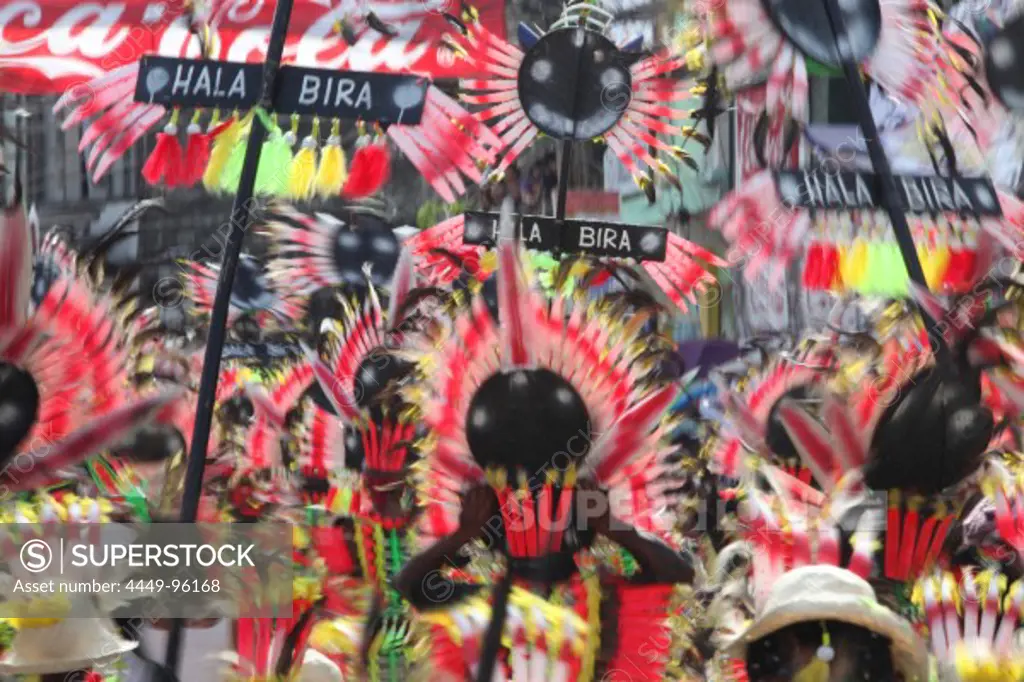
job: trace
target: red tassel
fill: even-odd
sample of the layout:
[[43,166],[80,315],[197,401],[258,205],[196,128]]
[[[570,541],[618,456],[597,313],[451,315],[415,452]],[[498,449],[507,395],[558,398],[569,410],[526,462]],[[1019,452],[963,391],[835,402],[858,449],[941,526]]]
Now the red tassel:
[[201,178],[210,154],[211,140],[209,136],[203,133],[200,127],[196,124],[191,124],[188,129],[186,149],[184,157],[184,162],[182,184],[190,187],[196,184]]
[[171,187],[181,186],[183,178],[183,154],[180,142],[177,137],[177,127],[170,123],[162,133],[158,133],[156,146],[142,169],[142,174],[147,183],[153,186],[160,184],[162,179],[164,186]]
[[371,196],[379,191],[386,183],[390,175],[390,156],[386,143],[381,142],[367,145],[356,150],[352,160],[348,177],[342,190],[342,195],[348,198],[358,198]]
[[182,171],[182,186],[190,187],[195,185],[201,181],[210,158],[211,149],[213,140],[233,122],[229,120],[212,127],[205,134],[199,125],[194,123],[189,126],[187,145],[184,157],[184,163]]

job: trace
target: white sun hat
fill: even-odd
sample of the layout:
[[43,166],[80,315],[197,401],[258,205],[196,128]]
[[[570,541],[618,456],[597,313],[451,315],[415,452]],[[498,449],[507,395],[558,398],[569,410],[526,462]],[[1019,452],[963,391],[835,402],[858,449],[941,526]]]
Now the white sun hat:
[[727,655],[745,659],[748,645],[789,626],[801,623],[821,621],[837,621],[858,626],[888,638],[891,642],[894,664],[906,682],[927,682],[929,675],[928,655],[926,645],[907,621],[878,602],[875,592],[868,582],[848,570],[829,565],[811,565],[794,569],[782,575],[775,582],[754,619],[746,630],[725,647]]
[[343,682],[343,676],[339,667],[328,657],[312,649],[307,649],[303,657],[302,664],[297,676],[297,682]]
[[109,619],[101,618],[71,618],[67,619],[43,619],[22,621],[9,650],[0,659],[0,674],[39,675],[62,673],[91,668],[110,662],[135,649],[139,643],[124,640],[115,632]]

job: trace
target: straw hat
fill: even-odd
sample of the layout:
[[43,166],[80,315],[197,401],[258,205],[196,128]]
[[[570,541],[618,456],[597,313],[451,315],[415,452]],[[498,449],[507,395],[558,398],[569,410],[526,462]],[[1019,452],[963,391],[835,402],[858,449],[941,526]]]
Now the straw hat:
[[727,655],[745,659],[747,645],[791,625],[808,622],[830,620],[852,624],[889,638],[892,643],[894,663],[906,682],[926,682],[929,671],[926,645],[907,621],[880,604],[870,584],[850,571],[829,565],[815,565],[797,568],[781,576],[773,586],[757,616],[746,630],[726,646]]
[[41,675],[67,672],[95,667],[114,660],[135,649],[139,643],[121,639],[114,631],[109,620],[102,618],[84,619],[43,619],[22,621],[10,648],[0,660],[0,674],[30,674]]
[[302,664],[297,676],[297,682],[343,682],[343,676],[339,667],[328,657],[312,649],[308,649],[303,656]]

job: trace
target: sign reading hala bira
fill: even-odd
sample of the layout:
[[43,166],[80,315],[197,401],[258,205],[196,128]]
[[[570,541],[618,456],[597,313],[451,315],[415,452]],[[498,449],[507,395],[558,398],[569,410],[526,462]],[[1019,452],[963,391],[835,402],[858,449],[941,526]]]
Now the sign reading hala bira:
[[[273,111],[283,114],[295,114],[415,125],[421,121],[429,80],[418,76],[314,69],[282,65],[273,99]],[[207,60],[198,60],[153,56],[144,56],[141,62],[135,93],[135,102],[175,107],[194,107],[250,110],[260,102],[263,65]]]
[[[849,172],[831,173],[821,170],[808,171],[782,171],[777,173],[776,178],[779,195],[786,206],[825,210],[869,210],[882,208],[880,177],[872,174]],[[1002,213],[995,187],[987,178],[973,177],[950,177],[907,175],[894,176],[905,212],[917,214],[958,213],[979,217],[999,217]]]
[[[667,249],[667,229],[649,226],[638,226],[582,220],[568,220],[560,221],[552,217],[522,216],[518,220],[517,230],[525,248],[543,251],[560,251],[648,261],[665,261]],[[466,212],[463,237],[464,244],[493,246],[497,244],[500,230],[498,213],[476,212]]]

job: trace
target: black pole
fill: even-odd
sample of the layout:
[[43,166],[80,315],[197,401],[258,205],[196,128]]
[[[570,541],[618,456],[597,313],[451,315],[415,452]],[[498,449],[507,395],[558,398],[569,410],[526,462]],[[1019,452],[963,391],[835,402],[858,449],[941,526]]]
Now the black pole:
[[[180,519],[181,523],[194,523],[197,517],[215,401],[221,356],[225,339],[231,292],[239,260],[243,238],[250,225],[254,208],[253,191],[261,151],[267,132],[260,117],[256,115],[253,119],[238,190],[232,208],[230,228],[210,320],[210,327],[197,399],[196,416],[185,477]],[[294,0],[278,0],[271,30],[264,68],[260,106],[265,109],[271,109],[276,86],[276,82]],[[168,637],[165,664],[172,674],[177,675],[183,632],[183,620],[175,619]]]
[[[825,0],[824,4],[846,80],[851,93],[861,130],[865,137],[867,147],[874,171],[881,181],[881,199],[892,224],[898,245],[910,280],[927,291],[928,286],[905,215],[901,207],[901,201],[888,159],[882,146],[879,134],[872,114],[866,89],[860,75],[857,60],[849,54],[847,41],[841,38],[847,34],[843,17],[836,0]],[[937,322],[923,308],[920,313],[924,321],[933,352],[937,355],[945,355],[945,348]]]
[[570,168],[571,162],[571,155],[573,142],[570,140],[563,140],[560,146],[560,171],[558,179],[558,193],[555,219],[561,221],[565,219]]

